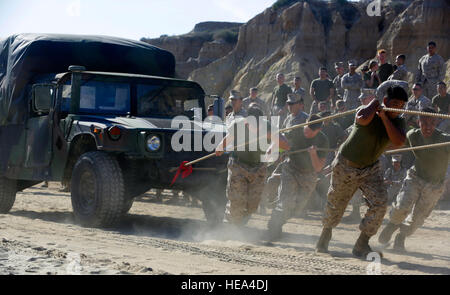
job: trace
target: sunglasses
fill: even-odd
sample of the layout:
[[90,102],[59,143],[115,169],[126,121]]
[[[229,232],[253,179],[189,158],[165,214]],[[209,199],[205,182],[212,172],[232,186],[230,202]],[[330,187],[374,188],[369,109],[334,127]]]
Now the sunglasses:
[[422,89],[416,88],[414,88],[413,91],[418,91]]

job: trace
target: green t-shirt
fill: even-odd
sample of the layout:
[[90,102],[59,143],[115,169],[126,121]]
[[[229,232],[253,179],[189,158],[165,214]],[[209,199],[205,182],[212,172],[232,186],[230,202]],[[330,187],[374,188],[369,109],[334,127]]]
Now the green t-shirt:
[[[255,145],[254,141],[258,139],[261,135],[252,133],[251,135],[248,126],[238,126],[239,124],[243,124],[241,119],[240,121],[234,122],[230,127],[229,132],[233,128],[234,140],[234,150],[232,153],[232,157],[238,161],[252,167],[258,166],[261,162],[261,155],[265,154],[266,150],[261,150],[260,146],[257,140]],[[267,132],[270,133],[271,129],[270,123],[266,119],[263,123],[267,124]],[[245,147],[235,148],[245,143],[246,145]],[[260,141],[266,140],[264,143],[268,141],[264,136]],[[245,139],[242,133],[242,130],[245,130]],[[257,146],[256,150],[253,149]]]
[[281,108],[285,106],[287,99],[287,95],[291,93],[292,93],[292,89],[285,84],[280,85],[282,86],[277,85],[274,89],[273,93],[273,97],[274,101],[273,100],[273,105],[277,106]]
[[441,97],[439,94],[433,97],[432,100],[432,104],[438,107],[439,108],[439,112],[442,113],[448,114],[449,107],[450,103],[450,94],[447,93],[444,97]]
[[[366,167],[374,164],[385,150],[389,142],[390,141],[385,127],[381,118],[377,115],[375,115],[372,121],[366,126],[362,126],[355,122],[353,129],[346,141],[340,146],[340,152],[346,159],[363,167]],[[391,120],[395,127],[406,130],[406,125],[404,119],[398,117]]]
[[334,86],[333,82],[329,79],[322,80],[318,79],[314,79],[311,84],[311,88],[314,89],[315,96],[318,101],[325,101],[330,95],[330,89],[334,88]]
[[349,115],[337,118],[334,120],[343,128],[341,129],[345,130],[352,125],[353,125],[355,119],[355,115],[353,114],[349,114]]
[[338,147],[338,143],[342,142],[342,139],[346,136],[345,132],[339,124],[333,122],[329,122],[327,125],[323,125],[322,130],[322,131],[327,137],[329,142],[330,148],[336,148]]
[[[414,166],[418,176],[426,181],[433,183],[437,183],[441,182],[445,179],[450,153],[450,146],[446,146],[442,147],[413,151],[416,160]],[[412,129],[407,134],[408,143],[411,147],[438,143],[450,141],[450,135],[442,132],[436,128],[435,131],[430,138],[424,138],[420,130],[421,129]]]
[[[306,149],[312,146],[316,146],[318,148],[329,148],[329,144],[328,139],[323,132],[319,132],[314,138],[306,138],[303,132],[303,128],[298,128],[290,131],[286,136],[291,147],[291,152],[298,150]],[[315,172],[308,150],[303,152],[301,152],[289,155],[288,162],[293,168],[302,172],[303,173]],[[318,157],[320,158],[324,158],[328,155],[326,151],[317,151]]]

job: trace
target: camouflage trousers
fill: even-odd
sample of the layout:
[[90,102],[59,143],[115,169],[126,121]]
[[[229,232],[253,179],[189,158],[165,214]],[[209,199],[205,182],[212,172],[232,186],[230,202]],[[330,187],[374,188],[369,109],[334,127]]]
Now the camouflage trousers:
[[272,210],[275,206],[278,192],[278,188],[281,182],[282,164],[282,162],[277,165],[275,169],[269,177],[268,177],[264,186],[261,203],[262,202],[263,203],[265,207],[272,208]]
[[408,169],[407,176],[393,206],[390,216],[390,222],[397,225],[402,223],[405,225],[399,228],[406,236],[412,235],[418,228],[422,226],[425,220],[430,214],[442,195],[445,189],[444,183],[432,184],[418,177],[414,169]]
[[323,221],[323,226],[327,228],[333,228],[338,225],[342,217],[349,202],[352,198],[358,188],[362,191],[364,199],[368,207],[364,217],[361,222],[359,227],[362,232],[369,236],[375,235],[381,225],[383,219],[387,209],[387,191],[383,181],[380,160],[368,167],[360,169],[351,167],[348,160],[339,154],[334,161],[330,187],[328,192],[327,203],[324,214]]
[[228,180],[226,189],[226,193],[228,200],[226,207],[225,216],[230,223],[240,225],[247,222],[251,214],[255,213],[258,208],[260,202],[266,176],[266,168],[264,164],[257,167],[253,168],[239,162],[232,158],[230,158],[228,165]]
[[402,184],[394,183],[388,187],[388,205],[393,204],[391,203],[395,202],[397,196],[400,191]]
[[317,181],[317,177],[316,173],[301,173],[287,162],[283,162],[282,166],[281,183],[278,189],[278,194],[275,207],[272,213],[271,219],[268,223],[273,223],[281,226],[290,218],[302,212],[308,203],[316,186]]

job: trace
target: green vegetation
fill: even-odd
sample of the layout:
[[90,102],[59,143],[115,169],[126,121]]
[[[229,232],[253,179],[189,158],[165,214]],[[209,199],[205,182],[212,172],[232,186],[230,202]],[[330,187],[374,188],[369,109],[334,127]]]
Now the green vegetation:
[[213,34],[213,39],[216,40],[222,40],[228,43],[236,43],[238,39],[238,32],[235,30],[228,29],[224,29],[218,31]]

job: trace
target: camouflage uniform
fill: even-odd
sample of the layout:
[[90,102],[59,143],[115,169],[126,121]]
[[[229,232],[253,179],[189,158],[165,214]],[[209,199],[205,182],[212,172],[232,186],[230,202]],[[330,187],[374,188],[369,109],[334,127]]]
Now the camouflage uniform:
[[406,65],[401,65],[400,67],[399,65],[392,75],[389,76],[388,80],[399,80],[406,81],[407,79],[408,69],[407,71]]
[[[323,227],[329,229],[337,226],[343,215],[348,203],[359,188],[363,193],[368,209],[360,224],[360,229],[362,233],[369,237],[373,236],[377,231],[382,222],[387,209],[387,191],[384,181],[380,157],[386,148],[390,141],[389,137],[382,121],[378,116],[374,116],[370,123],[364,126],[355,123],[351,133],[347,139],[341,146],[338,154],[333,162],[332,167],[331,184],[328,193],[328,200],[323,220]],[[404,119],[397,117],[390,120],[395,127],[401,129],[405,128]]]
[[445,77],[445,62],[443,58],[437,54],[431,55],[427,54],[420,58],[416,78],[416,82],[421,83],[423,87],[424,91],[424,95],[431,98],[435,96],[437,92],[436,86],[438,82],[443,81]]
[[416,172],[412,168],[408,170],[406,179],[404,181],[403,185],[394,205],[391,213],[390,222],[397,225],[403,223],[407,227],[400,227],[401,232],[408,236],[414,233],[418,228],[422,226],[425,220],[430,214],[442,195],[445,189],[444,183],[438,183],[436,184],[430,183],[417,176]]
[[[449,146],[423,150],[418,150],[413,152],[416,158],[414,166],[409,169],[405,180],[391,212],[390,224],[397,225],[403,224],[400,228],[400,234],[405,237],[411,235],[424,223],[425,219],[429,216],[445,190],[444,184],[450,152]],[[413,129],[408,132],[407,136],[410,146],[418,146],[433,143],[448,142],[450,139],[450,135],[443,133],[436,128],[431,138],[424,138],[421,133],[420,129]]]
[[276,201],[276,205],[273,214],[279,216],[276,221],[272,217],[271,221],[279,222],[283,224],[291,217],[302,212],[306,206],[316,186],[317,180],[317,173],[304,173],[300,172],[289,164],[286,160],[281,165],[281,182],[278,191],[278,195]]
[[363,192],[365,201],[369,207],[365,215],[360,224],[360,230],[367,235],[371,236],[375,235],[382,222],[384,216],[386,212],[387,194],[381,171],[381,165],[379,161],[372,165],[361,169],[351,167],[348,161],[339,153],[333,163],[333,170],[331,180],[331,184],[328,194],[328,200],[323,219],[323,226],[326,228],[333,228],[338,225],[343,215],[348,203],[358,188]]
[[247,222],[250,215],[256,212],[260,202],[266,176],[266,167],[262,164],[255,167],[252,167],[238,161],[231,156],[228,165],[228,181],[226,191],[228,201],[226,208],[225,215],[228,221],[234,224],[243,224]]
[[[433,105],[432,104],[431,100],[423,95],[416,99],[414,96],[411,96],[406,105],[406,110],[413,110],[418,111],[426,107],[430,107]],[[407,123],[407,124],[411,124],[415,127],[418,127],[417,123],[418,117],[419,116],[404,114],[401,116],[404,117]]]
[[[289,154],[288,158],[282,163],[281,182],[278,190],[278,194],[276,202],[276,206],[273,210],[268,225],[270,240],[278,239],[282,231],[282,227],[288,219],[303,212],[316,186],[317,180],[317,174],[314,169],[309,152],[305,151],[302,152]],[[329,148],[328,138],[320,130],[314,138],[306,138],[302,129],[296,129],[288,132],[285,135],[288,141],[292,151],[301,150],[314,145],[318,148]],[[326,157],[326,152],[322,151],[317,151],[317,156],[322,159]]]
[[[228,200],[226,207],[225,216],[228,221],[236,225],[244,225],[249,219],[251,215],[257,211],[260,202],[267,171],[266,164],[261,162],[261,156],[266,152],[258,148],[256,151],[249,150],[249,144],[253,139],[255,135],[258,138],[262,138],[262,136],[253,132],[246,126],[242,126],[246,130],[244,138],[239,138],[239,133],[240,125],[245,122],[237,120],[229,127],[229,131],[234,135],[234,147],[241,145],[241,140],[245,140],[246,146],[244,150],[238,148],[232,152],[228,164],[228,176],[226,192]],[[269,122],[265,121],[268,131],[271,127]]]
[[350,75],[350,73],[346,73],[342,78],[341,86],[345,90],[343,99],[346,103],[348,111],[349,110],[357,108],[360,104],[360,102],[358,98],[359,97],[361,93],[360,89],[363,87],[364,83],[360,74],[356,73],[354,75]]
[[337,100],[342,99],[343,99],[344,95],[344,90],[342,87],[342,79],[344,75],[340,76],[338,75],[333,79],[333,83],[335,87],[336,92],[335,93],[336,98],[337,96]]
[[298,94],[301,96],[299,97],[304,97],[305,93],[306,93],[305,89],[301,87],[297,89],[294,88],[296,87],[292,87],[292,93]]
[[[282,163],[282,156],[280,155],[279,159],[276,164],[275,162],[276,168],[267,179],[265,186],[263,195],[263,199],[264,203],[269,205],[269,207],[273,207],[277,196],[277,192],[281,181]],[[289,114],[283,124],[283,128],[288,128],[300,124],[305,123],[308,118],[308,114],[302,111],[298,111],[300,112],[295,116]]]
[[385,181],[388,181],[392,183],[388,186],[388,204],[395,200],[395,199],[401,188],[406,175],[406,169],[402,168],[401,168],[397,171],[396,172],[394,168],[388,168],[385,173],[384,176]]

